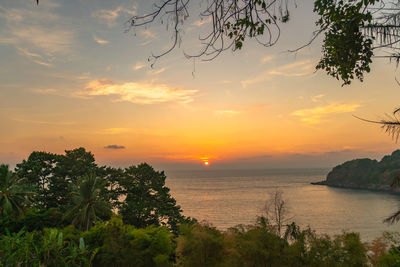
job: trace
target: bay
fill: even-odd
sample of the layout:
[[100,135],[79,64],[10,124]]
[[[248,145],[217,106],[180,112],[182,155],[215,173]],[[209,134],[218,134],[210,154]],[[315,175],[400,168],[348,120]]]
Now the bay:
[[271,193],[277,189],[283,191],[283,195],[288,204],[289,214],[297,224],[303,227],[309,226],[320,234],[340,234],[343,230],[359,232],[363,240],[371,240],[381,235],[383,231],[398,231],[400,224],[390,225],[382,223],[383,219],[399,208],[400,196],[387,193],[362,190],[343,189],[311,184],[309,183],[324,180],[330,169],[278,169],[256,170],[214,170],[206,168],[204,170],[166,171],[167,178],[166,185],[171,188],[171,193],[183,210],[184,215],[196,218],[200,221],[205,221],[222,230],[240,224],[250,224],[255,222],[257,216],[262,215],[263,208]]

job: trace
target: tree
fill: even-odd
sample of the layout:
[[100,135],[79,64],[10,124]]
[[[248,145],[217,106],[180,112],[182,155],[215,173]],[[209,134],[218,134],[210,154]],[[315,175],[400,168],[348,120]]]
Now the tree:
[[103,199],[100,193],[105,184],[101,178],[97,177],[93,172],[89,174],[85,175],[79,180],[74,192],[73,193],[73,198],[74,206],[66,213],[65,218],[72,218],[72,223],[77,226],[81,229],[87,231],[95,222],[101,218],[108,218],[112,215],[110,203]]
[[17,164],[16,170],[16,174],[20,177],[24,177],[26,180],[26,182],[32,185],[32,189],[35,193],[33,204],[36,208],[42,209],[46,209],[54,206],[51,201],[53,193],[50,189],[54,177],[55,167],[58,163],[61,157],[58,155],[46,152],[32,152],[27,160],[23,160],[21,164]]
[[270,223],[275,227],[278,236],[282,237],[283,231],[287,226],[289,222],[292,218],[288,217],[288,210],[287,203],[283,197],[283,192],[278,189],[270,193],[270,198],[266,202],[264,208],[265,217],[268,221]]
[[173,236],[166,227],[156,227],[152,226],[142,229],[138,229],[131,225],[124,225],[119,217],[114,217],[106,222],[98,223],[88,231],[83,233],[84,239],[90,251],[93,251],[92,258],[94,266],[138,267],[157,266],[173,266],[173,259],[174,247]]
[[78,148],[71,150],[66,150],[65,155],[61,155],[44,152],[32,152],[28,158],[16,166],[16,173],[21,177],[26,177],[28,182],[33,186],[35,194],[34,202],[35,207],[41,209],[58,208],[64,211],[72,205],[72,197],[73,185],[77,183],[78,179],[88,173],[102,171],[95,163],[94,155],[83,148]]
[[0,165],[0,213],[2,217],[7,216],[18,216],[23,214],[25,208],[30,201],[30,197],[32,192],[28,191],[22,179],[10,172],[7,165]]
[[149,165],[144,163],[137,166],[132,166],[125,169],[124,176],[120,182],[122,188],[122,193],[125,197],[120,209],[124,222],[135,226],[139,228],[143,228],[150,225],[165,225],[175,232],[177,231],[178,223],[184,219],[181,212],[180,206],[176,205],[176,201],[169,193],[170,189],[164,185],[166,177],[164,173],[156,171]]

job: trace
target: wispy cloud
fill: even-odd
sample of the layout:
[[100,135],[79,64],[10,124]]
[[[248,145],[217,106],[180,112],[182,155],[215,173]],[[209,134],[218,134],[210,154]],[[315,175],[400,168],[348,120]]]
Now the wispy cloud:
[[356,104],[329,104],[331,105],[323,106],[319,106],[314,108],[308,109],[303,109],[292,112],[291,115],[299,117],[301,121],[312,124],[316,124],[322,122],[323,118],[333,114],[345,113],[354,111],[362,105]]
[[200,18],[200,19],[195,21],[192,25],[196,26],[198,27],[203,25],[206,24],[210,23],[212,21],[212,17],[210,15],[208,18],[204,19],[205,18]]
[[119,145],[108,145],[103,148],[107,149],[125,149],[125,146]]
[[139,70],[145,67],[147,65],[143,62],[138,62],[135,64],[136,65],[131,68],[134,70]]
[[115,101],[126,101],[139,104],[149,104],[169,102],[188,103],[193,101],[193,96],[198,90],[188,90],[176,88],[171,88],[166,85],[146,83],[135,83],[131,82],[123,83],[115,83],[109,80],[93,80],[87,84],[84,90],[78,92],[79,95],[88,96],[113,96]]
[[57,90],[55,89],[49,88],[51,89],[33,89],[32,91],[36,93],[43,94],[53,94],[57,93]]
[[232,116],[237,115],[241,113],[241,111],[237,110],[218,110],[214,111],[214,113],[216,116]]
[[165,71],[166,70],[168,69],[165,67],[162,68],[158,69],[152,69],[148,71],[147,72],[148,75],[156,75],[161,73]]
[[25,123],[29,123],[43,125],[50,125],[63,126],[67,126],[74,125],[77,123],[72,121],[62,122],[59,121],[55,122],[51,121],[35,120],[28,119],[16,118],[12,118],[12,120],[19,122]]
[[155,39],[157,37],[155,33],[154,33],[148,29],[144,30],[139,33],[146,38],[151,39]]
[[108,44],[109,42],[109,41],[102,39],[98,38],[97,36],[93,35],[93,37],[94,41],[101,45]]
[[116,21],[121,15],[122,14],[126,14],[132,16],[136,14],[136,6],[130,7],[132,8],[128,8],[121,6],[119,6],[114,9],[104,9],[98,10],[92,13],[92,16],[97,17],[100,22],[107,25],[107,26],[112,27],[117,25]]
[[20,53],[38,64],[46,66],[51,66],[54,59],[60,56],[71,55],[73,45],[75,40],[75,32],[62,25],[68,25],[67,21],[52,10],[59,5],[53,5],[50,1],[48,7],[45,2],[42,9],[30,8],[5,8],[0,5],[0,19],[2,19],[2,31],[0,39],[0,43],[13,45]]
[[106,128],[108,129],[104,129],[99,132],[99,133],[104,134],[108,134],[113,135],[118,134],[127,133],[132,131],[132,129],[128,128]]
[[311,99],[311,101],[315,103],[320,101],[321,99],[322,98],[326,95],[323,94],[318,94],[320,95],[313,96]]
[[214,111],[214,115],[216,116],[223,117],[232,117],[237,115],[242,114],[253,112],[256,112],[265,109],[265,105],[263,104],[258,104],[254,105],[244,106],[238,107],[234,107],[223,109],[219,109]]
[[273,60],[274,59],[274,55],[267,55],[262,58],[261,59],[261,63],[264,64]]
[[158,37],[157,36],[155,33],[148,29],[145,30],[142,30],[140,33],[140,34],[143,38],[145,40],[138,45],[144,46],[149,44]]
[[26,26],[23,28],[14,29],[13,34],[15,43],[19,44],[28,42],[35,47],[41,50],[46,54],[65,54],[71,52],[71,45],[73,42],[73,34],[70,30],[66,30],[51,28],[44,28],[40,26]]
[[241,81],[242,87],[246,88],[250,85],[268,80],[275,76],[293,77],[297,77],[306,76],[312,74],[315,67],[315,63],[308,59],[306,60],[300,61],[280,66],[272,70],[268,70],[260,73],[256,76],[252,78],[245,80]]

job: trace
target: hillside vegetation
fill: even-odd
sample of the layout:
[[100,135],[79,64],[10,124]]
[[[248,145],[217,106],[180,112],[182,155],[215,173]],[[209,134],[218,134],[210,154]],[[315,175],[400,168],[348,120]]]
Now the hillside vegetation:
[[394,180],[400,173],[400,150],[396,150],[390,155],[385,156],[379,161],[366,158],[348,161],[335,167],[329,172],[325,181],[319,182],[314,184],[326,185],[330,186],[347,188],[376,190],[396,192],[400,192],[399,188],[391,186]]

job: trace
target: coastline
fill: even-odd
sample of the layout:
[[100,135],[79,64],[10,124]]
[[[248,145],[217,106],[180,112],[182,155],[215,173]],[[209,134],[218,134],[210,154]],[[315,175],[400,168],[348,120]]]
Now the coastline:
[[311,185],[319,185],[336,188],[346,189],[357,190],[361,190],[373,192],[378,192],[396,195],[400,195],[400,188],[393,190],[390,186],[386,186],[378,188],[377,185],[364,186],[358,185],[353,185],[333,184],[329,184],[326,180],[324,181],[314,182],[310,182]]

